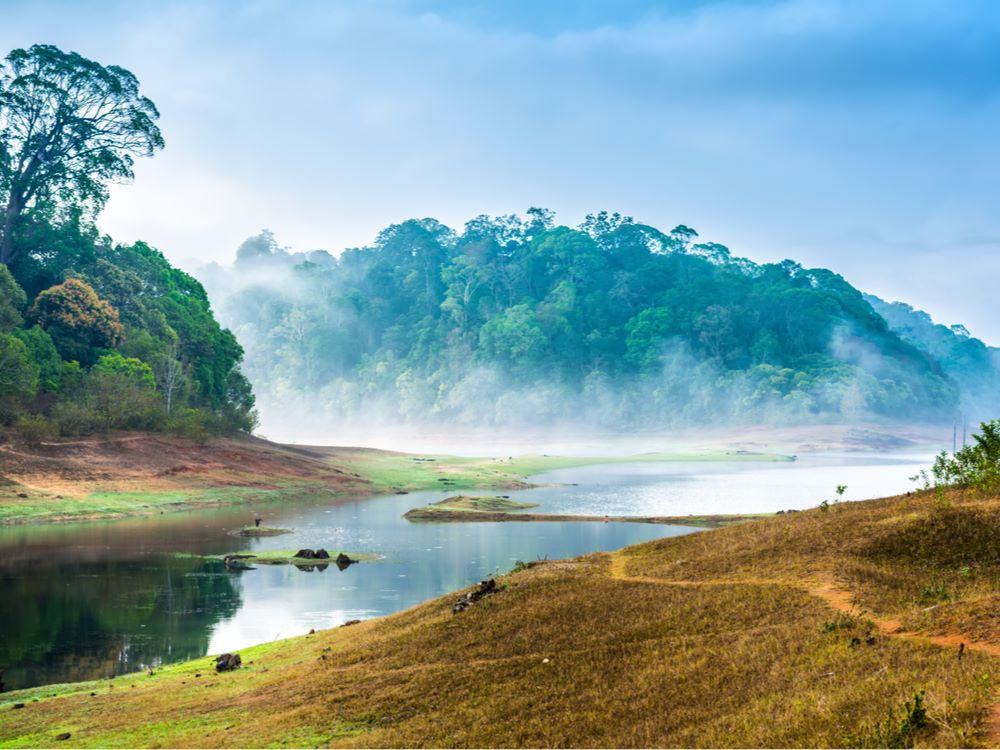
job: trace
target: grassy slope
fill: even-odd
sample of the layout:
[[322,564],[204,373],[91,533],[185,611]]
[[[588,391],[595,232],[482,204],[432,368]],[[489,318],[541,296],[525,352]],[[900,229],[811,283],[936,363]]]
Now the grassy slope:
[[[4,695],[0,713],[0,746],[47,746],[60,731],[74,734],[66,745],[99,746],[799,746],[886,745],[899,725],[902,705],[918,691],[926,691],[929,724],[905,739],[919,746],[995,745],[998,737],[991,715],[1000,667],[1000,624],[987,615],[1000,605],[1000,500],[953,493],[945,502],[930,493],[781,516],[563,562],[544,564],[502,579],[504,590],[453,616],[453,594],[392,616],[241,651],[246,669],[216,676],[207,658],[146,675]],[[954,598],[927,612],[926,592],[948,590]],[[896,632],[919,625],[950,636],[934,638]],[[976,632],[979,642],[952,632],[961,624]],[[866,609],[862,617],[837,616],[855,606]],[[956,647],[960,639],[973,647],[959,660]],[[27,702],[26,709],[11,710],[12,701]]]
[[529,456],[507,459],[442,456],[415,457],[407,454],[357,448],[328,448],[280,445],[257,439],[220,439],[201,445],[166,435],[125,434],[116,436],[49,444],[34,448],[0,443],[0,524],[96,519],[159,513],[190,508],[292,498],[318,498],[435,489],[509,488],[526,486],[525,477],[545,470],[597,463],[678,460],[787,460],[783,457],[764,454],[646,454],[628,457],[577,457]]

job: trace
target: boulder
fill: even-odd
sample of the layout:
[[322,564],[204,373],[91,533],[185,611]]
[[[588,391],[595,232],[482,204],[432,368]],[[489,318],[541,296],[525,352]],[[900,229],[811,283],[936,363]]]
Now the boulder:
[[241,656],[237,653],[225,653],[216,658],[216,662],[215,667],[217,672],[230,671],[240,668],[241,664]]
[[314,555],[315,559],[329,559],[330,555],[325,549],[322,548],[315,550]]
[[356,561],[352,559],[347,555],[342,552],[338,554],[338,555],[335,561],[337,566],[340,570],[344,570]]
[[67,732],[63,732],[55,736],[55,740],[62,741],[70,739],[71,733]]
[[313,559],[315,556],[314,550],[306,548],[308,549],[301,549],[295,553],[295,557],[299,558],[308,559]]

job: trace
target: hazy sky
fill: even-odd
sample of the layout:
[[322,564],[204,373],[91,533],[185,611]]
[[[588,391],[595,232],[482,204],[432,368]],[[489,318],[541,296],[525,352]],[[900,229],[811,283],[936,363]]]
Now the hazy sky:
[[196,2],[0,0],[0,49],[46,41],[134,71],[161,111],[167,150],[138,166],[136,184],[116,188],[101,225],[118,240],[146,239],[186,266],[194,259],[227,261],[241,240],[266,226],[293,249],[339,249],[368,243],[381,227],[411,217],[433,216],[457,228],[476,214],[513,212],[535,205],[553,208],[562,222],[575,225],[589,211],[615,210],[667,229],[681,222],[757,261],[791,259],[836,270],[862,289],[925,308],[944,323],[963,322],[977,335],[1000,345],[1000,316],[995,313],[1000,263],[1000,3],[963,0],[720,2],[629,0],[447,0]]

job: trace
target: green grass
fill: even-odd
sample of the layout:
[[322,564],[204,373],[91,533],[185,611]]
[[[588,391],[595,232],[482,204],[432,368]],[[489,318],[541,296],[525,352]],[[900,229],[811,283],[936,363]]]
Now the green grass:
[[12,524],[54,521],[67,521],[157,514],[162,512],[257,502],[264,502],[287,498],[329,497],[332,493],[324,483],[308,480],[282,480],[274,481],[275,488],[265,488],[249,486],[200,487],[159,491],[108,491],[94,492],[82,497],[58,497],[49,494],[29,493],[28,499],[1,497],[0,502],[0,524]]
[[433,506],[449,510],[479,512],[477,511],[498,512],[506,512],[538,507],[538,504],[515,501],[505,498],[495,496],[491,497],[456,496],[433,503]]
[[524,488],[529,486],[528,477],[551,470],[603,464],[697,461],[704,462],[738,461],[743,462],[791,462],[791,457],[779,454],[710,452],[698,453],[647,453],[628,456],[573,456],[529,455],[509,457],[477,458],[432,454],[418,456],[383,451],[343,450],[331,459],[331,465],[370,482],[376,492],[464,489]]

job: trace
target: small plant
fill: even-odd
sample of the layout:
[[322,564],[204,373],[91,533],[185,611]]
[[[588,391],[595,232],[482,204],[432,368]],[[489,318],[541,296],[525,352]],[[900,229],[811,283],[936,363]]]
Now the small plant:
[[924,586],[920,593],[919,602],[922,604],[930,604],[954,600],[954,596],[945,584],[941,582],[935,582]]
[[530,569],[531,565],[523,560],[519,559],[515,561],[514,567],[511,569],[510,573],[518,573]]
[[973,574],[973,571],[970,565],[967,565],[960,567],[959,572],[960,577],[967,580],[972,578]]
[[845,744],[855,747],[896,748],[912,748],[917,734],[928,725],[927,711],[924,702],[924,691],[913,694],[913,699],[904,703],[901,718],[897,719],[895,711],[891,711],[885,721],[872,727],[865,726],[858,735],[845,737]]
[[827,512],[829,509],[830,505],[829,501],[824,499],[820,504],[819,507],[822,512]]
[[839,630],[846,630],[853,629],[858,623],[858,619],[852,615],[847,613],[839,613],[831,620],[825,622],[823,628],[824,632],[835,632]]
[[846,492],[847,486],[841,484],[837,486],[835,490],[837,497],[835,502],[840,502],[843,498],[844,493]]

